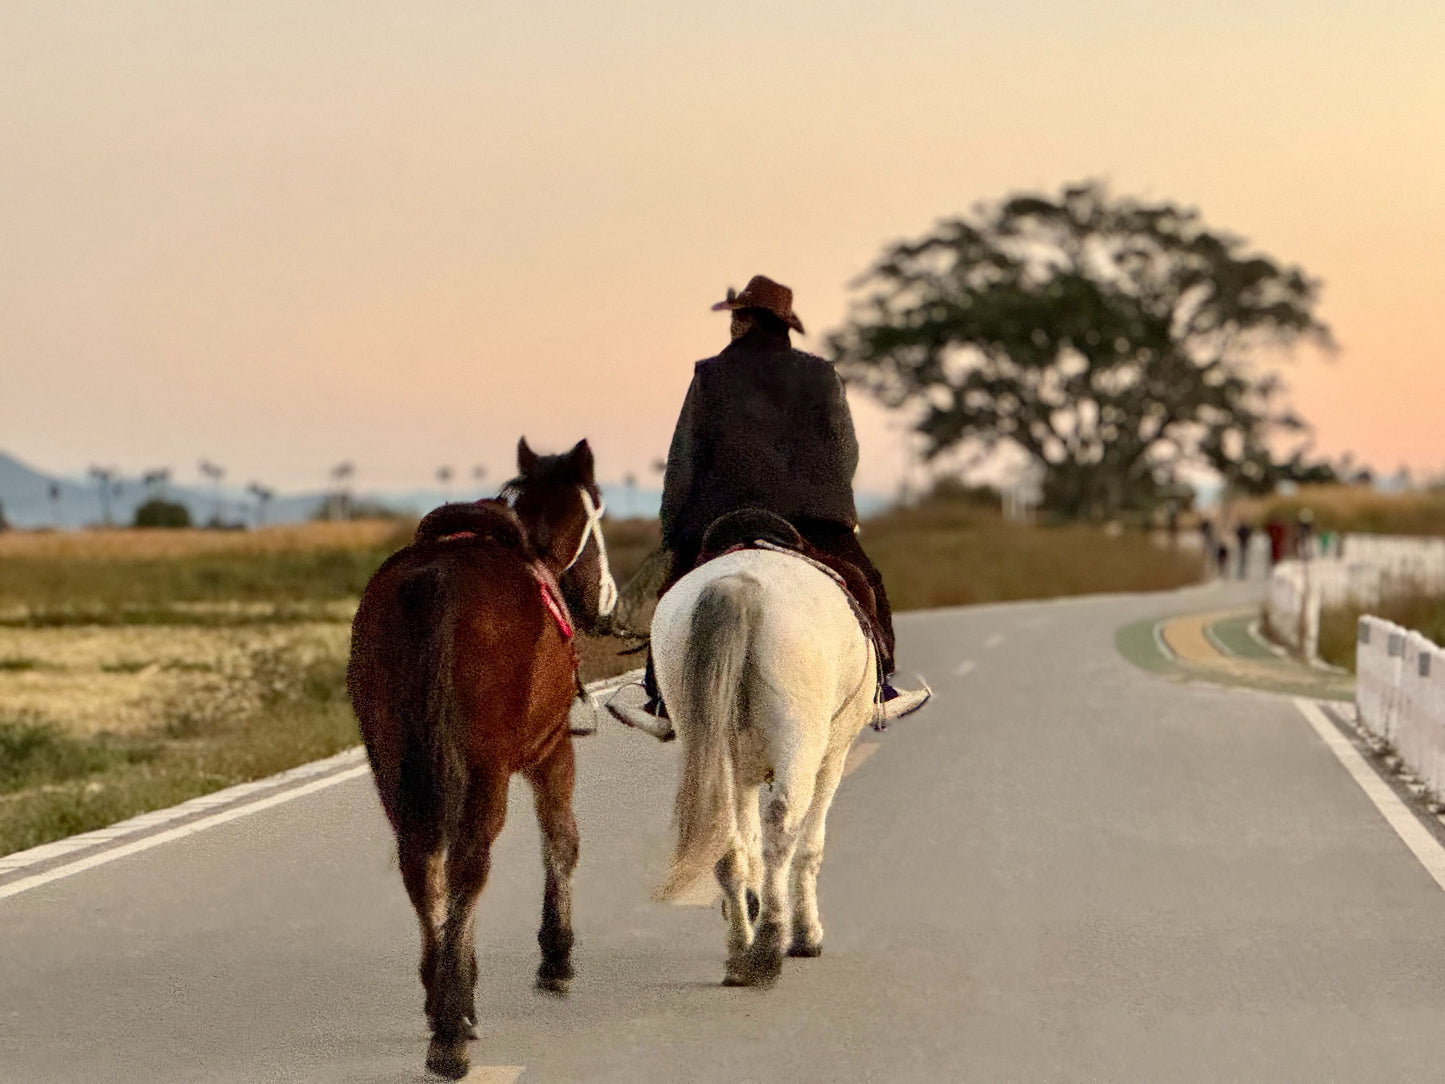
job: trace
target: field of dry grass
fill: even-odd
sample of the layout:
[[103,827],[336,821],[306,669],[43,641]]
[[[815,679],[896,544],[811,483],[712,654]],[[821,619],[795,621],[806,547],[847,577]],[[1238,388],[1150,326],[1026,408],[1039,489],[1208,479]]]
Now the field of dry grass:
[[1409,535],[1445,535],[1445,491],[1380,493],[1367,486],[1305,486],[1289,497],[1277,496],[1236,501],[1232,507],[1234,515],[1262,524],[1272,515],[1293,523],[1301,509],[1311,509],[1318,530]]
[[365,550],[396,547],[408,541],[415,526],[414,522],[391,520],[361,520],[346,522],[314,522],[266,527],[245,531],[223,531],[199,529],[101,529],[65,532],[45,531],[0,531],[0,558],[24,558],[48,561],[104,562],[169,559],[211,554],[256,555],[334,550]]

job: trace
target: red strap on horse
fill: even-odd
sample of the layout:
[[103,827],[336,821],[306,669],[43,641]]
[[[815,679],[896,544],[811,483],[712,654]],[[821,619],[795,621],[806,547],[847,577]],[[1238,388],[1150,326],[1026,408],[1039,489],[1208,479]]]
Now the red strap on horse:
[[545,607],[552,616],[565,640],[570,641],[575,637],[575,630],[566,604],[554,575],[539,561],[530,566],[533,575],[539,586],[541,598]]

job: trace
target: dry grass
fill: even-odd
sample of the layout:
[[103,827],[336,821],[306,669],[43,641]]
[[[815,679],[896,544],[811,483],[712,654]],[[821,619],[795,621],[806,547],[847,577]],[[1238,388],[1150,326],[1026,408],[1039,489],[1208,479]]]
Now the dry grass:
[[[88,738],[106,734],[126,737],[191,730],[207,725],[221,714],[238,715],[257,711],[265,698],[285,692],[276,686],[286,676],[322,662],[339,668],[347,657],[348,627],[339,622],[282,625],[69,627],[34,629],[0,628],[0,702],[6,713],[44,722],[70,738]],[[24,660],[25,666],[4,666],[5,660]]]
[[942,499],[908,510],[896,511],[866,522],[860,540],[882,574],[894,610],[902,610],[1109,592],[1163,590],[1198,582],[1203,573],[1198,552],[1161,545],[1154,536],[1133,530],[1115,533],[1089,525],[1034,526],[1006,521],[996,510],[964,501]]
[[236,531],[193,529],[100,529],[72,532],[36,531],[11,531],[0,533],[0,558],[13,557],[67,561],[98,561],[153,560],[215,554],[257,555],[332,550],[396,548],[409,540],[415,527],[414,522],[391,520],[361,520],[345,522],[315,522],[265,527],[256,530]]
[[1294,523],[1300,510],[1306,507],[1313,512],[1316,526],[1319,530],[1408,535],[1445,535],[1445,492],[1380,493],[1367,486],[1305,486],[1292,496],[1248,499],[1235,502],[1231,510],[1240,517],[1261,524],[1272,515]]
[[1445,646],[1445,597],[1417,591],[1401,590],[1387,597],[1379,603],[1365,607],[1355,605],[1325,608],[1321,614],[1318,651],[1322,660],[1351,671],[1355,670],[1356,637],[1359,617],[1367,613],[1419,632],[1438,645]]

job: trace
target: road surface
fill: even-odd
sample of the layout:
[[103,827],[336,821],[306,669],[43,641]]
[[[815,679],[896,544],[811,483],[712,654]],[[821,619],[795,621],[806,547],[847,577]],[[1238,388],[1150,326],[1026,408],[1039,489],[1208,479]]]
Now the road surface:
[[[1236,607],[1259,585],[1220,584],[1176,593],[958,609],[899,617],[900,660],[930,676],[936,702],[881,734],[865,731],[833,808],[820,890],[826,952],[819,960],[791,960],[772,991],[722,989],[723,925],[702,891],[692,907],[652,903],[648,891],[663,870],[677,749],[612,725],[578,743],[582,858],[576,879],[577,978],[566,1001],[533,993],[542,875],[528,792],[519,781],[478,918],[480,1040],[472,1045],[474,1081],[1391,1081],[1445,1079],[1445,893],[1292,697],[1150,673],[1119,655],[1114,633],[1142,619]],[[312,778],[300,794],[239,815],[202,816],[0,875],[0,1081],[420,1081],[425,1047],[415,928],[368,775],[355,771]],[[121,858],[92,862],[123,844]]]

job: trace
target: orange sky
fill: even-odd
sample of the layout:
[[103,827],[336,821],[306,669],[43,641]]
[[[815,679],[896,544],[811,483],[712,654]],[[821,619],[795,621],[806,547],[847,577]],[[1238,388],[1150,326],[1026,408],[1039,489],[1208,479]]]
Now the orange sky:
[[[727,319],[707,306],[758,271],[793,285],[812,349],[846,311],[847,285],[889,243],[1007,192],[1101,175],[1119,192],[1176,200],[1325,282],[1322,312],[1343,348],[1332,362],[1303,356],[1291,372],[1296,407],[1317,426],[1320,452],[1436,475],[1445,469],[1439,432],[1445,373],[1437,332],[1445,270],[1445,5],[1429,2],[1073,3],[697,3],[63,3],[0,5],[0,448],[46,470],[76,473],[97,462],[134,472],[169,464],[185,482],[203,455],[226,466],[230,482],[319,487],[333,464],[354,459],[360,488],[428,485],[436,466],[486,464],[499,481],[520,433],[547,450],[590,436],[604,477],[641,476],[664,450],[694,361],[724,345]],[[879,409],[854,397],[863,455],[858,487],[886,493],[897,487],[904,443]]]

